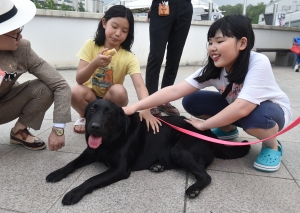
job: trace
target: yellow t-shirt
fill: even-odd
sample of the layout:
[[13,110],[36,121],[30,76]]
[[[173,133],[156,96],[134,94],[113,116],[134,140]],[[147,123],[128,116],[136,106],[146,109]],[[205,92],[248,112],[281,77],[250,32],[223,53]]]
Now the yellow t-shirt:
[[[134,54],[125,50],[121,46],[119,50],[113,57],[110,64],[106,67],[98,67],[88,81],[83,84],[87,86],[93,91],[95,95],[99,97],[103,97],[112,85],[117,84],[123,84],[126,74],[132,75],[140,72],[140,66],[138,61]],[[85,43],[81,49],[76,56],[81,59],[89,63],[95,58],[104,47],[105,46],[98,46],[92,39],[88,39]]]

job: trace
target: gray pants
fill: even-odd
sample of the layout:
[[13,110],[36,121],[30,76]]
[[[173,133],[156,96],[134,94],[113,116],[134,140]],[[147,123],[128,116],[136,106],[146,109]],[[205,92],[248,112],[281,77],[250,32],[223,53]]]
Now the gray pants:
[[52,104],[54,100],[54,94],[52,90],[43,82],[37,79],[29,81],[26,87],[13,97],[7,100],[0,103],[0,125],[11,121],[19,117],[19,122],[28,127],[32,128],[36,130],[40,129],[45,113]]

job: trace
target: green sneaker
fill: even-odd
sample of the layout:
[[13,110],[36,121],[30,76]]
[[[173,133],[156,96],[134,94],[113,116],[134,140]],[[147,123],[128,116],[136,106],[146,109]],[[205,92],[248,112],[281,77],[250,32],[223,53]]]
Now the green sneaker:
[[230,132],[225,132],[223,131],[219,128],[214,128],[210,130],[220,139],[223,140],[231,140],[236,139],[239,135],[238,129],[236,128],[234,128],[236,129]]

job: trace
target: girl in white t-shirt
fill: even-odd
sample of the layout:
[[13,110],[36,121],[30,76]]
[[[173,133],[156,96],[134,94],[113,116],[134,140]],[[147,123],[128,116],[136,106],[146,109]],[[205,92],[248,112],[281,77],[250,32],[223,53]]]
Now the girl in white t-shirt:
[[[107,10],[99,23],[94,39],[87,40],[76,56],[80,59],[76,75],[76,80],[77,84],[72,87],[72,97],[71,102],[72,106],[78,113],[80,118],[74,123],[74,132],[81,133],[85,133],[85,125],[84,110],[89,103],[99,98],[112,101],[119,106],[125,106],[129,103],[127,91],[123,85],[126,74],[130,76],[139,100],[143,99],[149,95],[140,71],[140,66],[137,59],[133,53],[131,53],[131,49],[134,39],[134,19],[131,10],[121,5],[115,5]],[[157,122],[155,118],[151,114],[149,109],[145,109],[140,113],[140,117],[146,120],[147,125]],[[114,48],[117,52],[113,56],[104,54],[108,50],[113,50]]]
[[[208,45],[208,61],[206,65],[198,70],[182,82],[172,86],[162,89],[148,97],[130,106],[123,108],[126,114],[131,114],[138,110],[149,108],[184,97],[182,102],[185,110],[194,116],[201,119],[186,119],[186,121],[195,127],[200,130],[212,129],[216,136],[221,139],[230,140],[235,138],[239,135],[236,126],[243,128],[248,134],[260,139],[266,138],[275,134],[290,122],[292,115],[289,100],[285,93],[280,89],[275,80],[270,63],[267,57],[259,53],[250,52],[254,45],[255,38],[250,19],[241,15],[230,15],[222,18],[213,23],[210,28],[207,35]],[[281,157],[283,152],[282,145],[275,137],[263,142],[261,151],[254,163],[254,167],[259,170],[269,172],[277,171],[280,166]],[[215,87],[218,92],[203,90],[202,89],[211,86]],[[224,97],[221,95],[229,84],[229,94]]]

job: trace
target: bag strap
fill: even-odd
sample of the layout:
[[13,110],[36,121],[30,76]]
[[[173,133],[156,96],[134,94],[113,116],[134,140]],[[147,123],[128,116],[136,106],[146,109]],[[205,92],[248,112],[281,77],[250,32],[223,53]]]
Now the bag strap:
[[233,82],[230,82],[226,87],[223,93],[222,94],[222,95],[225,99],[231,90],[232,90]]

